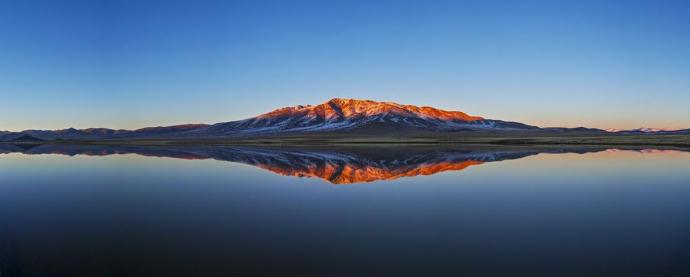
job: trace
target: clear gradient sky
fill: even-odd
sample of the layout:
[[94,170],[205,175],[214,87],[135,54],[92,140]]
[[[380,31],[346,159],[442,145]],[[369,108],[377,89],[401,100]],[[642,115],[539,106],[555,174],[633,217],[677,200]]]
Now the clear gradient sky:
[[106,0],[62,1],[0,0],[0,130],[82,128],[91,127],[132,128],[187,123],[213,123],[241,119],[284,106],[320,103],[334,97],[361,98],[431,106],[493,118],[546,126],[617,128],[653,127],[690,128],[690,1],[282,1],[125,1]]

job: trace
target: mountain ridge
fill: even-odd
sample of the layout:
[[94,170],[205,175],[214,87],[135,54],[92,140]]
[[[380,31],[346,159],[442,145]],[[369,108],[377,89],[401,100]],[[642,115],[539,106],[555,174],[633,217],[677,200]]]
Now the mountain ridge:
[[382,136],[402,136],[421,132],[428,135],[447,133],[499,133],[504,134],[512,132],[557,134],[568,133],[617,134],[690,134],[690,129],[672,131],[660,129],[643,128],[624,131],[617,131],[580,127],[575,128],[553,127],[539,127],[516,122],[490,119],[457,111],[450,111],[427,106],[419,106],[379,101],[344,98],[333,98],[320,104],[314,105],[300,105],[280,108],[250,118],[213,124],[186,124],[167,126],[149,127],[131,130],[100,128],[49,130],[27,130],[19,132],[0,131],[0,141],[11,141],[26,135],[39,140],[92,140],[115,139],[185,139],[248,138],[262,136],[279,136],[283,135],[296,136],[314,134],[376,134]]
[[205,132],[220,136],[227,136],[253,134],[263,134],[275,132],[311,132],[343,130],[351,130],[377,122],[401,126],[410,126],[422,129],[444,131],[463,129],[485,129],[489,128],[510,129],[537,129],[538,127],[515,122],[492,120],[477,116],[472,116],[460,111],[448,111],[426,106],[403,105],[393,102],[381,102],[344,98],[333,98],[321,104],[315,105],[301,105],[282,108],[247,119],[215,124],[200,132]]

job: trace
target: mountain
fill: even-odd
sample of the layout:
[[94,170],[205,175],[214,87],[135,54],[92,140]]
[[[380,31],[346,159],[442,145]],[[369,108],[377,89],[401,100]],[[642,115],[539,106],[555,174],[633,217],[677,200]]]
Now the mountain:
[[573,128],[542,128],[517,122],[489,119],[471,115],[458,111],[450,111],[424,106],[404,105],[392,102],[381,102],[366,100],[335,98],[317,105],[303,105],[281,108],[252,118],[209,125],[203,124],[192,124],[145,128],[134,130],[118,130],[103,128],[48,130],[28,130],[20,132],[0,132],[0,141],[10,141],[23,135],[28,135],[38,140],[102,140],[125,139],[203,139],[234,138],[249,139],[261,137],[307,137],[312,138],[316,136],[341,137],[347,135],[366,137],[417,137],[436,138],[474,136],[558,136],[566,134],[584,135],[649,134],[690,134],[690,130],[669,131],[665,130],[641,129],[615,132],[583,127]]
[[635,134],[639,135],[648,134],[690,134],[690,129],[684,129],[676,130],[660,128],[654,128],[642,127],[637,129],[625,130],[609,129],[606,131],[618,134]]
[[661,134],[675,134],[682,135],[680,134],[686,135],[690,135],[690,129],[680,129],[682,130],[666,131],[661,132]]
[[557,133],[571,132],[590,133],[596,133],[603,134],[607,133],[607,131],[600,129],[595,128],[577,127],[573,128],[557,127],[549,127],[545,128],[541,128],[541,130],[554,132]]
[[283,108],[248,119],[217,124],[193,132],[200,134],[204,133],[215,136],[234,136],[279,133],[327,132],[344,131],[354,132],[365,129],[397,130],[406,129],[417,129],[438,132],[469,131],[474,130],[538,130],[538,127],[515,122],[487,119],[457,111],[449,111],[423,106],[403,105],[391,102],[379,102],[368,100],[363,100],[335,98],[318,105],[295,106]]

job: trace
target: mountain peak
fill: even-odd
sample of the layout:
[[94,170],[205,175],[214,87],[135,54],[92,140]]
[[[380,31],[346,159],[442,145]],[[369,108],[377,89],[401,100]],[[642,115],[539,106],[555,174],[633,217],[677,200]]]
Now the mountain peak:
[[349,98],[339,98],[335,97],[337,98],[333,98],[323,103],[335,103],[339,104],[348,102],[357,101],[367,101],[365,100],[360,100]]
[[342,110],[349,111],[353,113],[364,113],[368,115],[387,114],[392,114],[404,116],[427,118],[448,121],[472,121],[483,120],[484,118],[477,116],[471,116],[465,113],[458,111],[448,111],[426,106],[404,105],[393,102],[379,102],[371,100],[365,100],[345,98],[333,98],[321,105],[337,106]]
[[393,102],[382,102],[365,99],[343,98],[333,98],[322,104],[326,104],[347,105],[377,105],[386,104],[398,106],[402,106],[401,105]]
[[272,119],[289,117],[290,116],[304,116],[304,114],[312,119],[318,120],[322,119],[328,121],[333,120],[337,121],[363,117],[368,118],[387,115],[408,118],[414,118],[427,119],[439,121],[455,121],[468,122],[481,120],[485,119],[478,116],[471,116],[465,113],[458,111],[448,111],[426,106],[403,105],[393,102],[381,102],[370,100],[346,98],[333,98],[323,103],[315,106],[309,105],[301,105],[282,108],[257,116],[256,119],[267,119],[273,121]]

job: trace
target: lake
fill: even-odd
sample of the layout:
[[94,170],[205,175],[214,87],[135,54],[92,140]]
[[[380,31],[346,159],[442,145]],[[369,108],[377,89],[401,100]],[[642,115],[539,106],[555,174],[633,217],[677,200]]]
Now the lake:
[[690,151],[683,149],[612,148],[593,146],[426,146],[366,145],[345,147],[323,146],[298,147],[192,146],[0,145],[0,276],[246,276],[268,274],[287,276],[383,276],[387,275],[446,276],[564,275],[583,276],[689,276],[690,270]]

